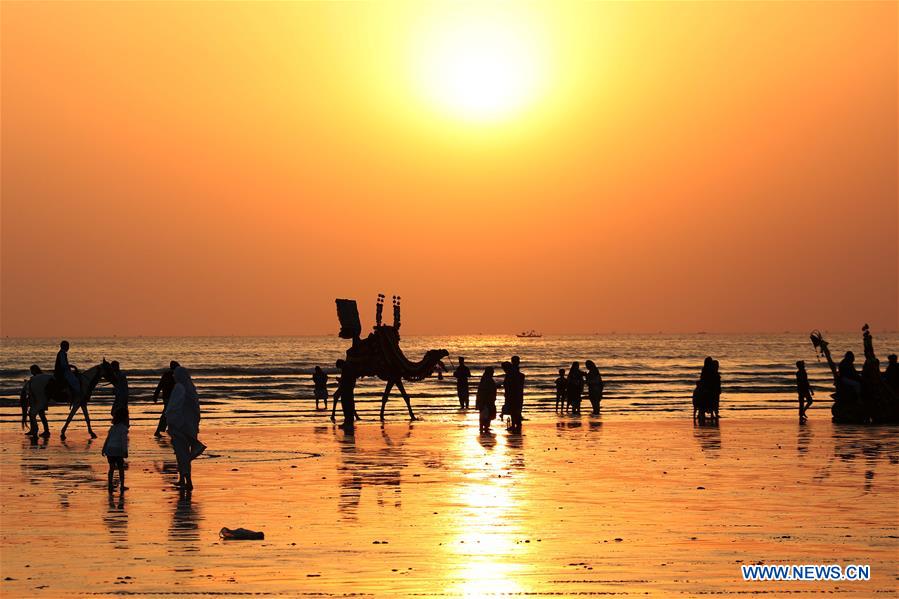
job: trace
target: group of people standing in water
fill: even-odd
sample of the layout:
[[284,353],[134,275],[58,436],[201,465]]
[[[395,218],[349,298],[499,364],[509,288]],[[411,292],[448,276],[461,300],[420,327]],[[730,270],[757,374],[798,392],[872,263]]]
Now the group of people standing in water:
[[[499,414],[496,408],[497,391],[499,387],[494,379],[495,369],[491,366],[486,367],[478,383],[476,394],[476,408],[479,413],[479,431],[484,432],[490,431],[490,424],[494,419],[509,416],[509,431],[514,432],[522,432],[525,376],[521,370],[520,359],[517,355],[501,363],[500,367],[504,375],[502,385],[504,393],[504,403]],[[460,409],[468,409],[470,404],[470,391],[469,380],[471,373],[463,357],[459,357],[458,365],[453,372]]]
[[[561,412],[569,411],[573,415],[579,415],[581,411],[581,402],[586,388],[594,416],[599,414],[604,386],[602,377],[595,363],[591,360],[586,360],[586,373],[580,370],[579,362],[573,362],[566,376],[565,369],[559,369],[559,377],[555,380],[556,395],[555,410]],[[503,374],[504,403],[498,417],[510,416],[509,431],[520,432],[522,424],[522,411],[524,400],[524,385],[525,377],[520,368],[520,358],[514,355],[510,361],[500,363]],[[498,386],[494,380],[495,370],[492,366],[487,366],[484,371],[478,384],[476,395],[476,407],[479,412],[480,431],[489,431],[490,422],[498,416],[495,405]],[[461,356],[458,365],[453,372],[460,409],[468,409],[470,392],[469,381],[472,373]]]
[[604,382],[596,364],[591,359],[585,362],[586,373],[580,370],[579,362],[573,362],[567,374],[564,369],[559,369],[559,376],[555,381],[555,409],[560,412],[570,411],[571,415],[580,415],[583,395],[586,388],[593,415],[599,415],[604,388]]

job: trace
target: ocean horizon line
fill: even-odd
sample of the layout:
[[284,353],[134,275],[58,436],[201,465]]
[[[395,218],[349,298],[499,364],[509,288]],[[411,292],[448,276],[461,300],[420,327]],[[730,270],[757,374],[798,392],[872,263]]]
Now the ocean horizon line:
[[[323,338],[338,337],[337,333],[294,333],[264,334],[245,333],[225,334],[211,333],[178,335],[160,334],[63,334],[51,336],[47,335],[1,335],[0,341],[11,340],[48,340],[71,339],[154,339],[245,338]],[[548,338],[573,338],[623,336],[645,337],[666,336],[761,336],[808,335],[812,329],[806,331],[713,331],[603,331],[586,333],[564,332],[546,332],[530,339]],[[518,338],[519,333],[512,332],[486,333],[432,333],[413,332],[402,334],[406,337],[436,338],[441,337],[507,337]],[[859,329],[821,329],[824,333],[842,335],[859,333]],[[899,329],[874,329],[878,334],[899,334]]]

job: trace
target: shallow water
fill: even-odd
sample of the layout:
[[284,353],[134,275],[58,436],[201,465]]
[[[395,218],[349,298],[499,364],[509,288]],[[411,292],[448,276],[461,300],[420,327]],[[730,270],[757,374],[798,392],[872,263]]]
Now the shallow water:
[[[690,408],[692,391],[705,355],[713,355],[721,362],[724,410],[796,410],[795,360],[806,359],[812,383],[818,388],[819,407],[827,402],[832,379],[826,364],[818,361],[806,334],[771,335],[638,335],[550,336],[538,339],[520,339],[510,336],[404,337],[401,343],[408,357],[419,360],[428,348],[447,348],[453,357],[465,355],[473,373],[472,388],[484,367],[520,354],[527,378],[525,411],[534,412],[551,410],[558,368],[567,368],[573,360],[593,359],[599,365],[607,386],[602,408],[608,413],[633,412],[674,413],[678,418]],[[315,412],[311,376],[314,365],[331,365],[344,354],[347,343],[335,337],[108,338],[71,339],[70,362],[85,368],[105,358],[119,360],[128,376],[133,403],[146,402],[152,395],[160,373],[172,358],[191,369],[204,403],[204,418],[232,423],[284,421],[300,422],[321,416]],[[58,339],[3,339],[0,363],[0,424],[18,421],[18,394],[30,363],[52,370]],[[453,419],[458,406],[453,377],[445,376],[407,385],[415,408],[428,419]],[[363,416],[376,414],[385,383],[367,378],[360,382],[356,397]],[[850,334],[828,335],[835,355],[851,348],[861,355],[861,335]],[[875,346],[881,358],[899,349],[899,335],[875,333]],[[400,418],[406,412],[402,401],[396,393],[387,406],[388,413]],[[111,389],[106,385],[99,387],[92,402],[99,404],[111,402]],[[50,408],[49,417],[57,421],[65,416],[64,406]],[[329,382],[333,391],[335,376]]]
[[[185,594],[502,596],[645,595],[662,597],[719,594],[890,596],[899,588],[899,444],[896,427],[837,426],[817,413],[807,425],[771,413],[723,418],[719,426],[696,427],[687,419],[614,416],[573,418],[534,414],[521,436],[499,430],[479,436],[474,414],[454,414],[439,422],[364,422],[352,438],[328,424],[238,427],[205,422],[202,436],[210,450],[194,464],[195,492],[183,498],[170,485],[176,476],[169,443],[152,439],[149,422],[132,426],[127,494],[109,499],[105,489],[106,460],[99,456],[102,438],[91,443],[79,427],[64,445],[55,437],[32,445],[19,431],[0,431],[0,562],[3,596],[65,596],[85,594]],[[743,583],[739,565],[757,562],[871,564],[871,582],[793,583]],[[264,530],[262,542],[222,542],[217,535],[222,526]]]

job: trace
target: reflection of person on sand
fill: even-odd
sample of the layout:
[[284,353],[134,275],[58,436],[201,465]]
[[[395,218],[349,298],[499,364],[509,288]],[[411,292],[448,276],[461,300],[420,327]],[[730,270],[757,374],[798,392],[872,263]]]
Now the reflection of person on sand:
[[40,436],[46,438],[50,436],[46,414],[48,406],[47,393],[38,394],[32,391],[32,380],[35,376],[43,374],[39,366],[34,363],[30,368],[31,378],[27,379],[24,384],[20,395],[22,411],[22,426],[25,427],[26,417],[30,423],[28,435],[33,439],[37,439],[38,433],[37,417],[39,417],[43,427],[43,431]]
[[584,378],[578,362],[573,362],[569,370],[567,381],[567,403],[571,411],[571,415],[580,415],[581,400],[584,388]]
[[176,361],[172,360],[170,363],[169,368],[164,371],[153,394],[153,402],[156,403],[161,394],[163,401],[163,410],[160,416],[154,436],[159,438],[167,427],[165,413],[170,397],[175,386],[174,375],[174,370],[181,365]]
[[[191,551],[194,556],[197,548],[195,545],[200,539],[199,525],[203,518],[198,504],[193,502],[191,493],[182,490],[175,505],[169,530],[169,539],[175,543],[168,543],[169,551],[179,553],[183,551]],[[181,543],[189,543],[184,546],[178,545]],[[191,562],[186,562],[185,566]]]
[[600,411],[600,404],[602,399],[604,384],[600,373],[595,363],[591,360],[587,360],[585,364],[587,371],[585,379],[587,387],[589,399],[591,403],[593,415],[598,415]]
[[119,475],[120,489],[123,494],[126,489],[125,483],[125,463],[124,459],[128,457],[128,426],[126,410],[114,411],[112,425],[108,433],[101,452],[103,456],[107,457],[108,465],[108,491],[111,495],[114,491],[114,472],[118,469]]
[[559,371],[559,376],[555,381],[555,409],[558,411],[564,411],[566,407],[566,399],[567,379],[565,374],[565,370],[560,368]]
[[479,428],[480,432],[488,432],[490,429],[490,423],[496,416],[496,405],[497,385],[493,378],[494,372],[493,367],[487,367],[484,372],[479,382],[476,397],[476,407],[479,412]]
[[796,376],[799,405],[799,419],[801,423],[807,421],[806,411],[813,403],[813,391],[810,385],[804,361],[801,360],[796,362],[797,369]]
[[453,375],[456,379],[457,394],[460,404],[460,408],[465,409],[469,408],[469,379],[471,375],[470,369],[465,364],[465,357],[459,357],[459,362],[458,367],[454,370]]
[[324,406],[326,410],[328,397],[327,384],[328,376],[319,365],[315,367],[312,377],[314,388],[314,395],[316,402],[316,410],[318,410],[320,400],[324,400]]
[[169,432],[172,440],[172,445],[178,465],[179,479],[176,485],[187,490],[192,489],[191,464],[192,460],[199,456],[207,447],[197,439],[199,430],[200,414],[200,406],[197,392],[188,371],[183,367],[177,367],[173,374],[176,385],[173,390],[165,413]]

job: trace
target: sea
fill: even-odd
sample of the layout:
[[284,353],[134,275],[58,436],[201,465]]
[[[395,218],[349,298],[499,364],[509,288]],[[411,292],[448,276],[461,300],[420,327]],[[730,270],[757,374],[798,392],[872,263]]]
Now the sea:
[[[427,349],[447,349],[451,357],[444,361],[450,373],[406,384],[416,415],[425,420],[458,419],[460,413],[452,371],[457,356],[464,356],[472,372],[471,387],[472,397],[484,367],[493,365],[500,374],[499,363],[517,354],[526,375],[525,416],[529,418],[554,417],[555,381],[559,369],[591,358],[598,365],[606,385],[602,408],[603,418],[682,417],[691,413],[691,395],[706,355],[719,360],[722,379],[722,419],[738,413],[781,414],[796,409],[795,361],[805,359],[812,384],[817,391],[815,410],[829,406],[832,381],[826,362],[818,359],[806,333],[777,334],[603,335],[520,338],[513,336],[402,336],[401,347],[409,360],[419,361]],[[157,412],[152,406],[152,395],[163,369],[173,358],[189,369],[202,399],[203,419],[244,424],[270,424],[328,419],[324,410],[316,410],[311,375],[316,364],[326,369],[332,393],[336,385],[335,361],[343,356],[348,343],[337,337],[298,337],[200,337],[70,338],[69,362],[85,369],[105,359],[118,360],[129,381],[132,420],[152,420]],[[19,395],[31,363],[51,372],[58,347],[57,339],[7,338],[0,341],[0,423],[20,422]],[[357,406],[363,419],[376,419],[385,383],[377,378],[362,379],[357,386]],[[861,333],[835,333],[826,337],[836,359],[849,349],[862,359]],[[875,349],[884,365],[888,354],[899,352],[899,333],[875,333]],[[94,417],[107,418],[113,389],[104,383],[97,388],[91,401]],[[387,404],[387,419],[406,419],[406,407],[395,390]],[[47,414],[52,422],[66,418],[66,406],[51,406]]]

